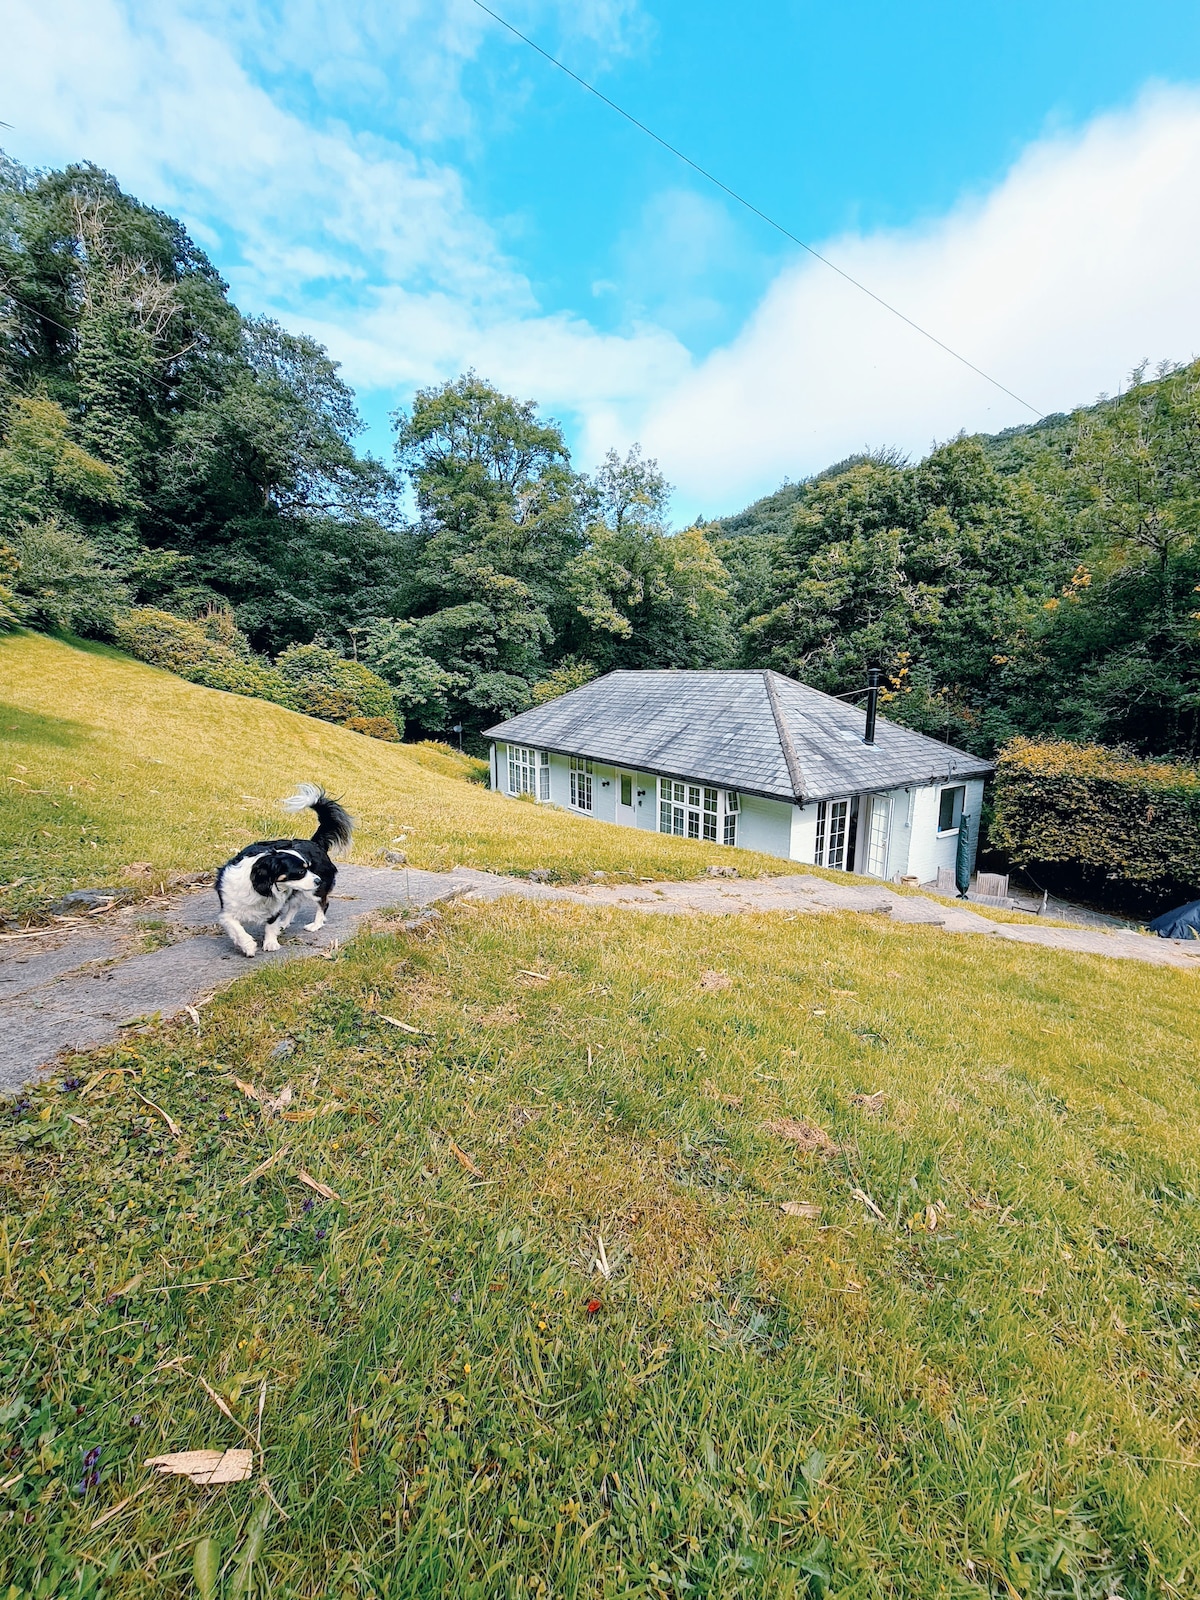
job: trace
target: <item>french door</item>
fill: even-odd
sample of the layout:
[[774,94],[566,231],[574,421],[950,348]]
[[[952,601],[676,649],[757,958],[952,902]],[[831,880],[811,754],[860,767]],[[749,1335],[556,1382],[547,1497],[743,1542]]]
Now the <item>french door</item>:
[[886,876],[892,805],[891,797],[886,795],[873,795],[869,800],[870,810],[867,837],[866,874],[881,878]]
[[815,857],[815,864],[838,870],[847,870],[847,844],[849,825],[850,803],[849,798],[818,802]]

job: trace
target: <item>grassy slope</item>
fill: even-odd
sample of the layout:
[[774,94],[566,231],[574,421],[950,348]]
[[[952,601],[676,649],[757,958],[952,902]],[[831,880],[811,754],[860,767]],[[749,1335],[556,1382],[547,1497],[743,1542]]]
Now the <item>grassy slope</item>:
[[702,860],[694,844],[594,823],[533,805],[515,806],[476,783],[446,781],[479,772],[479,764],[428,747],[388,745],[256,700],[205,689],[106,649],[27,634],[0,638],[0,777],[6,792],[0,815],[0,871],[7,881],[25,879],[0,902],[9,916],[40,908],[66,888],[117,884],[130,863],[150,862],[157,878],[214,866],[246,842],[285,829],[277,799],[299,780],[319,781],[345,798],[358,823],[355,858],[369,861],[401,834],[411,863],[436,870],[459,864],[517,873],[540,867],[567,881],[600,869],[618,877],[691,878],[709,861],[736,861],[743,871],[779,871],[776,861],[705,845]]
[[[242,1443],[266,1383],[262,1441],[275,1511],[257,1568],[258,1593],[282,1596],[921,1596],[1190,1596],[1200,1590],[1198,1368],[1200,1092],[1193,1069],[1200,1031],[1192,976],[849,918],[642,919],[600,908],[459,905],[426,942],[382,927],[323,961],[251,972],[191,1023],[153,1028],[83,1060],[5,1119],[0,1147],[0,1594],[188,1595],[194,1542],[212,1535],[226,1554],[226,1598],[256,1510],[268,1505],[260,1480],[215,1491],[149,1479],[140,1462],[161,1450]],[[479,848],[501,857],[542,814],[461,786]],[[805,1154],[764,1127],[786,1116],[826,1129],[837,1153]],[[295,1092],[287,1117],[264,1118],[234,1078]],[[85,1452],[99,1446],[100,1484],[77,1495]],[[617,1267],[609,1284],[591,1268],[599,1233]],[[780,1212],[785,1200],[821,1206],[819,1224]],[[342,1197],[325,1203],[298,1181],[303,1169]],[[886,1095],[878,1116],[850,1103],[873,1090]],[[237,1421],[220,1414],[198,1378],[221,1393]]]
[[[140,1461],[157,1451],[240,1443],[197,1381],[203,1375],[251,1430],[265,1380],[264,1448],[271,1488],[291,1518],[270,1528],[262,1570],[274,1595],[805,1595],[880,1596],[1182,1596],[1197,1593],[1197,1159],[1200,1149],[1194,989],[1185,975],[842,919],[630,919],[608,911],[508,904],[455,910],[428,943],[385,931],[362,937],[333,960],[253,973],[191,1025],[161,1028],[74,1066],[73,1077],[124,1068],[80,1091],[39,1093],[0,1138],[6,1310],[0,1393],[29,1407],[0,1430],[11,1470],[8,1577],[28,1593],[36,1575],[110,1570],[113,1595],[183,1594],[197,1537],[238,1550],[260,1489],[148,1485]],[[813,1120],[841,1147],[835,1156],[804,1155],[763,1127],[783,1115]],[[294,1121],[261,1118],[233,1076],[295,1091]],[[77,1497],[83,1452],[102,1446],[100,1487]],[[589,1267],[600,1233],[618,1269],[609,1286]],[[780,1213],[787,1199],[820,1205],[822,1227]],[[343,1203],[315,1203],[299,1169],[334,1187]],[[138,1499],[93,1534],[92,1519],[140,1488]],[[854,1093],[884,1091],[881,1116],[854,1108]],[[177,1142],[133,1087],[181,1124]],[[252,1184],[240,1180],[285,1146],[283,1159]],[[383,1013],[429,1030],[419,1039],[384,1022]]]

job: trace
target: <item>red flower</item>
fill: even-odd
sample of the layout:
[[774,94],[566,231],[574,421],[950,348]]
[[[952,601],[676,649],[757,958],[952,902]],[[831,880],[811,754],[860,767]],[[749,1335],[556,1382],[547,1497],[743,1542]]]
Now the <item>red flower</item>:
[[602,1307],[602,1302],[597,1299],[590,1299],[586,1306],[586,1311],[588,1315],[595,1315]]

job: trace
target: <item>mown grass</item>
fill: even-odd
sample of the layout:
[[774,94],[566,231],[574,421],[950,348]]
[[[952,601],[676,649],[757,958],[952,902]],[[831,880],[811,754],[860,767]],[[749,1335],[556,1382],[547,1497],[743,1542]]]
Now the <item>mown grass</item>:
[[[389,745],[263,702],[199,687],[101,646],[28,634],[0,636],[0,745],[4,802],[0,810],[0,872],[9,886],[0,898],[0,913],[16,919],[40,911],[66,890],[83,887],[155,887],[173,875],[213,868],[250,840],[277,835],[288,825],[277,802],[297,781],[316,781],[345,797],[358,825],[352,858],[370,862],[388,848],[402,849],[413,865],[440,871],[457,864],[519,874],[541,867],[559,881],[576,881],[600,870],[617,879],[693,877],[709,862],[736,862],[743,873],[781,871],[776,859],[605,825],[532,804],[518,805],[482,786],[485,765],[430,745]],[[123,869],[144,862],[150,870],[131,879]]]
[[[841,917],[637,918],[603,909],[506,903],[455,907],[426,940],[380,927],[323,960],[252,972],[191,1022],[155,1027],[78,1062],[14,1110],[1,1137],[0,1594],[189,1595],[195,1541],[219,1541],[227,1597],[256,1513],[271,1512],[253,1593],[283,1596],[493,1596],[1188,1597],[1200,1592],[1198,1018],[1190,975]],[[256,1432],[262,1386],[262,1478],[218,1490],[151,1478],[140,1463],[164,1450],[239,1445]],[[836,1149],[809,1154],[765,1126],[787,1117],[820,1127]],[[296,1095],[284,1115],[265,1115],[234,1080]],[[323,1202],[297,1178],[302,1169],[339,1194]],[[792,1200],[821,1207],[815,1222],[780,1211]],[[100,1483],[78,1493],[96,1448]],[[613,1274],[595,1270],[601,1237]],[[883,1092],[874,1114],[853,1098]]]

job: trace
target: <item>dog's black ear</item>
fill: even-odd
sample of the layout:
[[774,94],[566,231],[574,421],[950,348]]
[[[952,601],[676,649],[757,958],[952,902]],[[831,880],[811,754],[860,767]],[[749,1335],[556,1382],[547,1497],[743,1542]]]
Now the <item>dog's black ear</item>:
[[264,897],[270,894],[275,884],[280,865],[278,855],[272,851],[265,851],[255,858],[250,874],[251,885],[256,894]]

